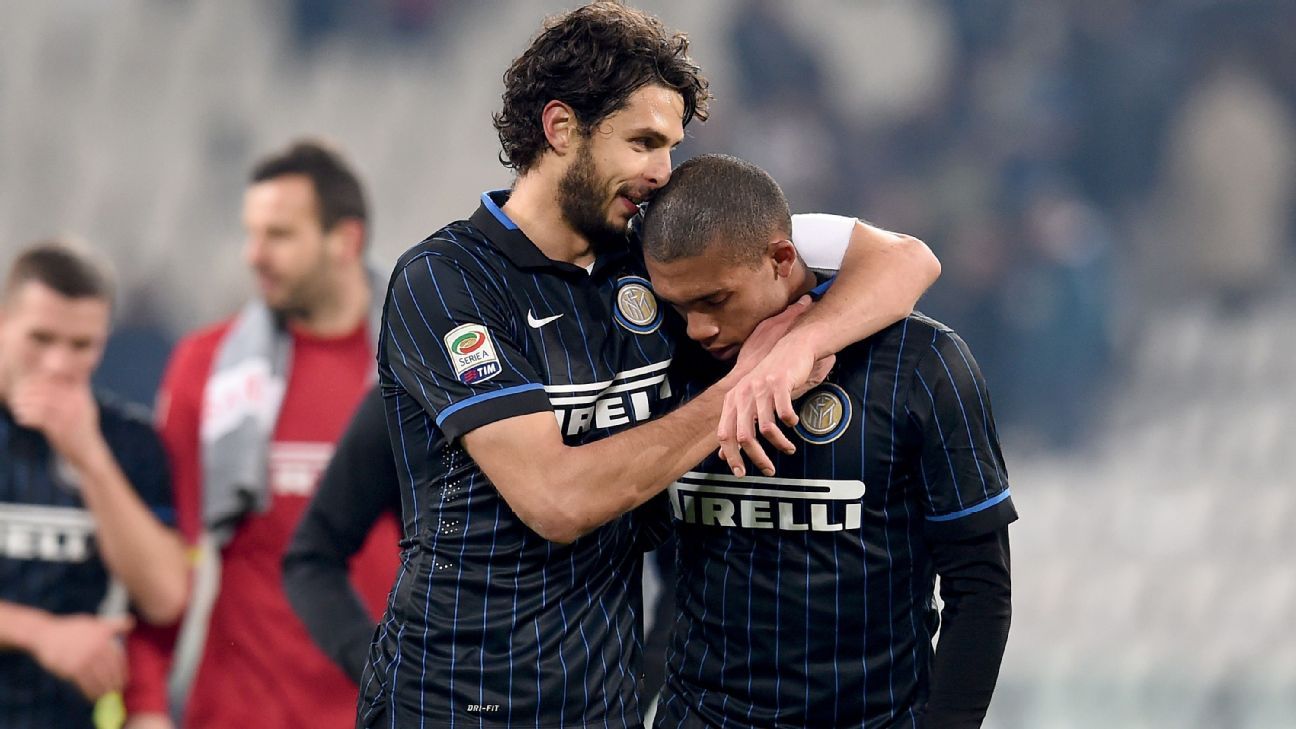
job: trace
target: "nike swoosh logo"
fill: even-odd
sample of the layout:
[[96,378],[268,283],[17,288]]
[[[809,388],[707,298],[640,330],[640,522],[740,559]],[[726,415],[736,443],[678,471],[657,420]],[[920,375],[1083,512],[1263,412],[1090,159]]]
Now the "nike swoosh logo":
[[533,328],[539,328],[562,317],[562,313],[541,319],[537,319],[531,310],[528,310],[527,315],[528,324]]

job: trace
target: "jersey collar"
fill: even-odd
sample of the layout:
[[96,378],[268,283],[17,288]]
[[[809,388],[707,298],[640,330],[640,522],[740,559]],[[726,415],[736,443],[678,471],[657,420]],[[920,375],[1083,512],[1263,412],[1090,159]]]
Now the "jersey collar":
[[[496,190],[482,193],[480,206],[469,221],[486,234],[490,241],[515,265],[522,269],[548,269],[565,273],[578,273],[583,276],[588,275],[585,269],[567,262],[550,259],[525,235],[517,225],[502,209],[510,195],[510,190]],[[627,243],[626,250],[598,256],[593,272],[595,276],[607,268],[610,263],[624,258],[630,248]]]
[[835,281],[836,274],[830,275],[824,275],[816,272],[814,274],[817,284],[809,293],[813,300],[818,301],[825,294]]

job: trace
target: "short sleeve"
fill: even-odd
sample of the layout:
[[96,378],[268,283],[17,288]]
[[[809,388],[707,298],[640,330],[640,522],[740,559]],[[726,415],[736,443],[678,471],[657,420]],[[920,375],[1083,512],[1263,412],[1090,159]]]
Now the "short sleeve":
[[953,331],[938,329],[915,369],[907,406],[909,418],[918,438],[921,457],[920,479],[926,508],[926,534],[933,540],[958,540],[978,536],[1003,527],[1017,519],[984,378],[967,345]]
[[424,251],[396,270],[389,285],[379,357],[382,371],[413,398],[435,419],[435,423],[451,441],[482,425],[516,416],[552,410],[540,379],[524,355],[516,323],[499,281],[492,279],[488,268],[473,262],[465,263],[436,251]]
[[800,256],[812,270],[827,272],[834,272],[839,270],[857,220],[857,218],[820,213],[792,215],[792,240]]

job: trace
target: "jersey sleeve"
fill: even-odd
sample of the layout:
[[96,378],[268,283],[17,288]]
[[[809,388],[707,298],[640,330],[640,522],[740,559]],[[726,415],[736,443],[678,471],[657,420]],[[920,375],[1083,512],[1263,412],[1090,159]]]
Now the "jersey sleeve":
[[388,291],[380,356],[381,370],[420,404],[450,441],[480,426],[503,419],[552,409],[539,376],[523,354],[523,343],[516,318],[500,284],[485,267],[432,251],[419,254],[394,273]]
[[839,270],[857,220],[857,218],[820,213],[809,213],[792,215],[792,241],[801,257],[812,270],[834,272]]
[[926,510],[926,535],[937,541],[967,539],[999,529],[1018,518],[1013,503],[984,378],[965,343],[954,332],[938,328],[927,350],[921,354],[914,372],[906,409],[920,450],[920,479]]

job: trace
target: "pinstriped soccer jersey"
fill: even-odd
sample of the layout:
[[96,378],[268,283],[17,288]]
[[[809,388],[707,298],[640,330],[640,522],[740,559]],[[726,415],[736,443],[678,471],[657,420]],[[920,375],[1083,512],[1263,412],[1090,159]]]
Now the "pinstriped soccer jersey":
[[[946,326],[915,314],[841,353],[829,379],[797,402],[800,421],[792,437],[799,449],[793,456],[774,454],[776,477],[735,479],[714,456],[670,487],[670,506],[679,538],[677,616],[656,727],[912,727],[924,702],[938,616],[933,600],[934,574],[927,548],[932,541],[968,538],[995,530],[1016,519],[984,381],[965,343]],[[676,369],[694,378],[709,368],[691,346],[679,354]],[[682,388],[691,393],[697,380]]]
[[[102,606],[114,610],[110,575],[97,549],[94,516],[85,508],[76,474],[56,457],[47,440],[39,432],[19,426],[6,408],[0,405],[0,599],[61,615],[99,612]],[[73,684],[48,673],[27,653],[0,650],[0,727],[7,729],[82,729],[91,726],[92,705]],[[170,477],[165,452],[144,411],[113,400],[98,399],[100,429],[125,477],[145,504],[163,524],[174,524]]]
[[567,444],[583,444],[662,413],[671,395],[666,373],[674,348],[634,248],[601,254],[592,271],[546,258],[501,210],[508,195],[490,192],[470,220],[449,225],[401,257],[390,282],[379,361],[389,429],[401,482],[405,539],[402,565],[362,681],[359,725],[389,727],[458,726],[630,727],[642,724],[636,694],[642,625],[640,584],[642,553],[656,538],[639,512],[628,513],[567,546],[547,542],[524,525],[461,446],[460,436],[484,424],[527,413],[553,411]]

